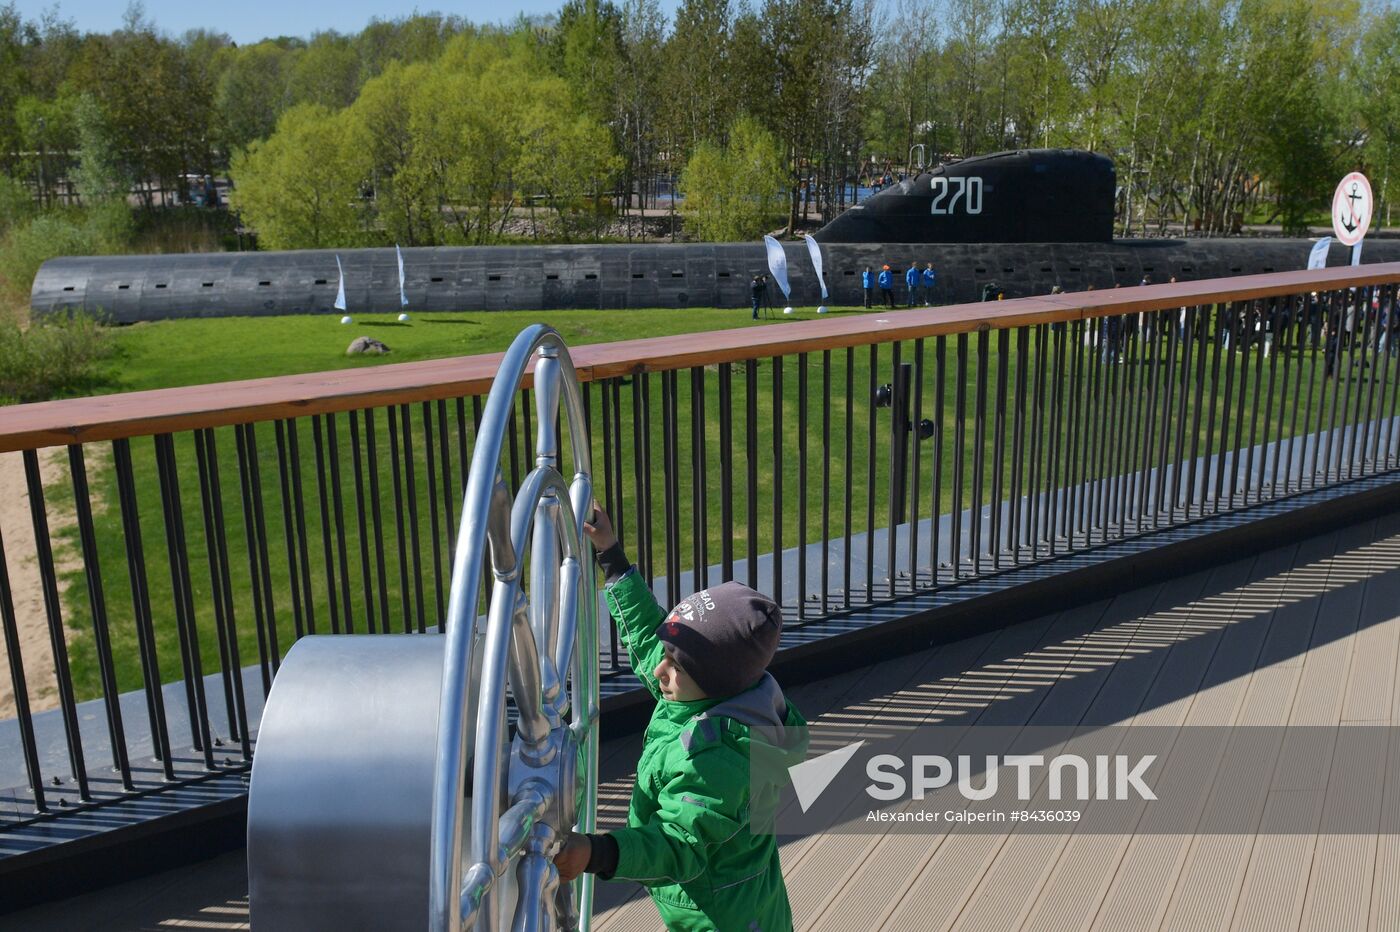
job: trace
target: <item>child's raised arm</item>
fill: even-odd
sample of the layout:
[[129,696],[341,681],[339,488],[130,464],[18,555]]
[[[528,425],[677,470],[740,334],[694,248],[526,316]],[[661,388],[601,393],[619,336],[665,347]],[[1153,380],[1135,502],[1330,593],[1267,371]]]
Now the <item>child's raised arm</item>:
[[634,672],[656,699],[662,696],[652,673],[663,657],[663,649],[654,631],[666,614],[640,575],[627,558],[617,538],[608,515],[595,502],[592,519],[584,523],[583,530],[595,547],[607,581],[605,596],[611,614],[618,624]]

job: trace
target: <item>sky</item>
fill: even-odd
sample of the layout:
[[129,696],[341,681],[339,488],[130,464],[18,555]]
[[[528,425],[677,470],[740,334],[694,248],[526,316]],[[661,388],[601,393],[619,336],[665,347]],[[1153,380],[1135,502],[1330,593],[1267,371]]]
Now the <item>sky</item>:
[[[189,29],[203,28],[228,34],[236,43],[245,44],[280,35],[309,37],[312,33],[332,29],[342,33],[359,33],[373,17],[390,20],[415,13],[437,11],[458,16],[475,23],[511,22],[520,12],[531,15],[556,12],[564,0],[445,0],[441,3],[415,3],[410,0],[337,0],[333,3],[289,3],[284,0],[241,0],[229,3],[210,4],[181,0],[144,0],[145,18],[166,34],[177,37]],[[110,32],[120,27],[126,6],[123,0],[0,0],[0,7],[12,1],[25,20],[37,21],[46,10],[57,7],[60,17],[73,22],[80,32]],[[670,13],[676,7],[676,0],[661,0],[662,9]]]

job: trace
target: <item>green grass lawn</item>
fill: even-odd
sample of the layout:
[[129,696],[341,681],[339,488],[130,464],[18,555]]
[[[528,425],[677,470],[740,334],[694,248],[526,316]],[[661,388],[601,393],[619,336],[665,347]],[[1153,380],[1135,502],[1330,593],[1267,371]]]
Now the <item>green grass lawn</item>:
[[[285,650],[300,632],[345,627],[401,630],[435,626],[445,594],[465,460],[474,438],[472,402],[466,399],[394,409],[346,414],[259,425],[253,431],[269,577],[261,588],[252,583],[263,568],[250,559],[247,526],[260,516],[245,512],[234,428],[210,430],[216,455],[201,472],[194,434],[174,436],[194,626],[205,673],[220,667],[235,644],[242,665]],[[113,329],[118,351],[108,380],[111,390],[142,389],[500,351],[530,322],[549,321],[572,345],[752,325],[745,309],[417,314],[407,326],[387,317],[366,317],[347,327],[330,317],[234,318],[164,322]],[[821,539],[822,484],[829,471],[831,503],[827,533],[834,537],[888,525],[890,414],[871,407],[870,385],[892,380],[892,347],[884,344],[874,360],[866,349],[831,353],[829,387],[822,353],[783,359],[781,423],[774,422],[774,362],[755,363],[754,547],[759,554]],[[692,370],[676,373],[674,511],[681,528],[671,556],[688,587],[695,562],[718,562],[726,540],[738,559],[748,551],[747,366],[731,366],[733,447],[721,449],[718,367],[700,373],[704,412],[692,411]],[[1067,339],[1065,365],[1057,370],[1052,342],[1047,345],[1044,410],[1050,410],[1057,375],[1064,419],[1040,424],[1040,488],[1138,469],[1164,426],[1173,432],[1181,412],[1176,402],[1149,422],[1121,416],[1134,396],[1147,394],[1151,365],[1104,365]],[[941,483],[933,487],[934,440],[917,444],[919,515],[971,505],[976,455],[978,373],[986,373],[981,502],[990,502],[996,471],[998,382],[1007,379],[1007,414],[1002,423],[1001,498],[1011,495],[1020,334],[1009,335],[1004,356],[992,334],[967,337],[962,494],[954,503],[958,338],[946,340]],[[666,574],[666,374],[646,377],[649,431],[633,433],[635,379],[618,386],[622,415],[622,530],[635,558],[645,514],[651,515],[653,572]],[[145,437],[130,444],[161,678],[180,678],[181,637],[175,609],[179,562],[171,569],[154,443]],[[142,680],[113,457],[89,451],[90,481],[101,511],[96,534],[119,687],[134,690]],[[1336,390],[1306,353],[1273,357],[1275,391],[1264,420],[1271,363],[1266,362],[1256,439],[1318,429],[1314,414]],[[1220,388],[1211,402],[1212,368],[1208,358],[1203,399],[1187,408],[1185,424],[1202,445],[1220,442],[1225,407],[1255,386],[1253,358],[1244,384],[1238,354],[1221,353]],[[66,598],[76,685],[83,697],[101,693],[85,583],[75,576]],[[604,474],[601,390],[589,389],[595,480],[601,500],[613,480]],[[507,475],[518,480],[531,462],[533,441],[522,405],[518,405],[516,452],[504,457]],[[936,342],[925,341],[921,416],[936,418]],[[378,337],[395,350],[385,357],[346,358],[343,348],[362,332]],[[1053,481],[1046,473],[1051,435],[1079,450],[1073,473],[1063,452]],[[698,553],[689,520],[695,489],[703,489],[707,528]],[[649,452],[650,495],[646,511],[638,512],[637,460]],[[732,475],[733,521],[722,526],[720,500],[725,469]],[[1033,428],[1037,379],[1029,378],[1023,431]],[[228,563],[210,562],[208,540],[223,538]],[[803,449],[808,459],[806,500],[799,495]],[[1225,368],[1235,359],[1231,400],[1224,393]],[[1251,417],[1247,409],[1238,429],[1250,443]],[[902,362],[915,362],[916,346],[901,344]],[[824,446],[822,420],[831,417],[831,446]],[[777,476],[782,476],[782,508],[774,509]],[[223,532],[206,533],[206,518],[221,521]],[[377,442],[371,459],[365,442],[371,425]],[[201,495],[216,474],[220,494]],[[979,342],[986,340],[985,369],[979,369]],[[1227,425],[1232,448],[1237,428],[1234,416]],[[799,405],[801,382],[807,382],[807,405]],[[273,622],[255,623],[270,606]],[[404,423],[413,437],[405,456]],[[226,576],[228,593],[214,597]],[[811,310],[783,320],[813,318]]]
[[[192,319],[143,323],[111,328],[117,352],[105,374],[107,391],[128,391],[330,370],[354,368],[502,351],[528,325],[542,321],[558,329],[569,346],[762,325],[773,321],[752,322],[748,309],[695,308],[618,311],[574,310],[414,314],[409,322],[399,323],[394,315],[356,315],[352,325],[342,325],[335,316],[311,316]],[[349,342],[363,334],[388,344],[392,352],[382,356],[346,356]],[[785,321],[817,318],[812,308],[781,318]],[[862,312],[837,309],[830,317]]]

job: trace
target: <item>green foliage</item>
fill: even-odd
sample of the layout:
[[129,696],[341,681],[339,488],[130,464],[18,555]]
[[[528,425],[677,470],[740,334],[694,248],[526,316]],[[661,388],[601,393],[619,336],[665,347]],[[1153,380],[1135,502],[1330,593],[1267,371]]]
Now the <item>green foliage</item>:
[[755,120],[745,115],[732,126],[727,146],[704,142],[699,145],[681,177],[681,188],[685,195],[687,220],[700,239],[716,241],[751,240],[771,228],[781,212],[781,187],[786,174],[781,153],[775,138]]
[[117,158],[117,143],[111,128],[104,120],[99,104],[92,96],[84,94],[78,101],[74,114],[78,143],[78,162],[74,175],[79,192],[87,203],[102,204],[123,200],[132,187],[132,179]]
[[0,175],[0,236],[4,236],[10,229],[27,221],[34,214],[35,206],[31,194],[21,183],[6,175]]
[[75,214],[52,212],[34,218],[29,222],[12,228],[0,246],[0,278],[14,304],[26,304],[35,274],[42,263],[51,258],[66,255],[88,255],[94,253],[95,239],[90,231]]
[[76,315],[49,319],[24,329],[12,320],[0,320],[0,404],[40,401],[56,397],[90,393],[103,383],[102,362],[112,354],[113,348],[107,333],[91,316]]
[[348,119],[317,104],[302,104],[287,110],[278,121],[276,132],[267,140],[253,143],[246,152],[234,155],[231,172],[237,184],[230,197],[231,205],[257,230],[262,244],[273,249],[320,248],[352,244],[359,222],[357,207],[361,185],[369,175],[367,153],[351,143]]

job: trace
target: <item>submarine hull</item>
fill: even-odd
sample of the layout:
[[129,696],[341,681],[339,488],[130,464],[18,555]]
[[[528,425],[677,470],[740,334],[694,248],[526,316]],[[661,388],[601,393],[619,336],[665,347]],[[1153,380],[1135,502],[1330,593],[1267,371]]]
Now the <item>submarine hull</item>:
[[[824,301],[804,243],[785,243],[794,306],[862,304],[861,270],[888,264],[896,271],[895,301],[907,304],[902,269],[931,262],[937,273],[932,304],[978,301],[986,283],[995,283],[1008,298],[1048,293],[1056,285],[1067,291],[1137,285],[1146,274],[1156,283],[1305,269],[1312,241],[1303,239],[1146,239],[1091,243],[822,243],[828,298]],[[748,308],[752,275],[767,271],[766,254],[761,244],[526,246],[403,249],[410,311],[449,311],[721,307]],[[334,308],[338,282],[335,251],[298,251],[149,256],[65,257],[44,263],[35,279],[30,303],[35,316],[84,310],[118,323],[193,317],[343,314]],[[349,313],[398,313],[402,309],[394,249],[341,250]],[[1366,241],[1364,262],[1400,261],[1400,240],[1374,239]],[[1349,261],[1346,247],[1333,243],[1327,264],[1342,265]],[[772,286],[769,296],[776,305],[782,294]]]

